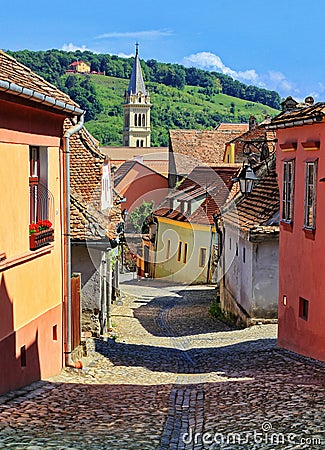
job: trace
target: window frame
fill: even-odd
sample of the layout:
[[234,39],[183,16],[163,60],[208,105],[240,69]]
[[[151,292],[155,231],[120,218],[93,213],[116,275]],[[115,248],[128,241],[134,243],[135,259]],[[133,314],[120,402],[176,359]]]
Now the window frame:
[[[281,221],[288,224],[293,224],[294,211],[295,175],[295,158],[290,158],[292,159],[288,159],[281,161],[283,162],[282,179],[283,183],[282,190],[282,200]],[[289,172],[288,168],[292,167],[291,168],[291,177],[288,177]]]
[[[314,159],[312,160],[307,160],[305,163],[305,184],[304,207],[304,226],[303,228],[307,230],[312,231],[316,229],[316,201],[317,181],[318,159]],[[313,167],[312,181],[310,184],[309,175],[309,167]],[[312,194],[310,199],[309,196],[310,188],[312,188]],[[309,223],[310,217],[311,212],[311,224]]]
[[177,261],[179,262],[181,261],[182,249],[182,241],[179,241],[178,248],[177,257]]

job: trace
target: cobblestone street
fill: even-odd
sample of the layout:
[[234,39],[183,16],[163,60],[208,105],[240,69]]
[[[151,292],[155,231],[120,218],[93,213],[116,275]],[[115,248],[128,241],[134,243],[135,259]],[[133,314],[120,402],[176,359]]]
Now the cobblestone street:
[[32,450],[55,449],[163,450],[212,449],[234,450],[239,449],[325,449],[325,384],[324,365],[276,348],[276,325],[259,325],[242,330],[236,330],[219,321],[209,318],[208,309],[216,290],[207,286],[169,287],[150,280],[144,281],[129,280],[122,285],[123,305],[113,304],[112,319],[118,338],[87,338],[88,357],[84,359],[84,369],[67,368],[54,378],[36,383],[22,390],[0,397],[0,448]]

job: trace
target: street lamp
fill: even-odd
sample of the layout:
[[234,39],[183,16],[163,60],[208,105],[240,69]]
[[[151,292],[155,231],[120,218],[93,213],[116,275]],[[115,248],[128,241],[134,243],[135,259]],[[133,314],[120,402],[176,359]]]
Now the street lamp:
[[244,164],[240,172],[237,177],[232,180],[239,183],[241,193],[245,195],[249,195],[251,192],[253,188],[255,181],[258,179],[255,174],[250,164],[246,163],[247,164]]

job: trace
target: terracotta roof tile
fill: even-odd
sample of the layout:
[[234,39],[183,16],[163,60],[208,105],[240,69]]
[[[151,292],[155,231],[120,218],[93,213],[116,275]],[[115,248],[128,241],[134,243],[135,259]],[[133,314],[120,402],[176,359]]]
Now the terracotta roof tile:
[[[267,139],[267,141],[273,141],[275,138],[275,132],[270,130],[266,130],[265,125],[257,125],[257,127],[246,132],[228,142],[227,144],[234,144],[235,150],[235,163],[242,163],[248,157],[244,153],[244,146],[245,142],[253,140],[260,140]],[[268,143],[269,152],[271,153],[275,151],[275,143],[269,142]],[[253,146],[253,151],[255,150]],[[226,154],[226,148],[225,151]]]
[[174,160],[175,170],[175,174],[188,174],[192,169],[198,165],[202,165],[213,166],[223,164],[224,159],[225,144],[234,138],[240,135],[248,129],[248,125],[236,127],[235,124],[224,124],[215,130],[170,130],[170,153]]
[[[226,167],[226,166],[210,168],[201,166],[194,169],[179,187],[166,199],[161,208],[154,212],[156,216],[164,217],[175,220],[207,225],[214,225],[213,215],[218,214],[221,207],[228,197],[231,188],[233,184],[233,179],[238,171],[238,167]],[[169,203],[171,197],[178,201],[187,201],[193,199],[201,199],[201,205],[191,215],[184,215],[178,203],[174,210],[170,210]]]
[[75,107],[79,106],[66,94],[62,92],[55,86],[45,80],[40,76],[36,74],[30,69],[17,61],[17,60],[0,50],[0,80],[15,84],[23,88],[26,88],[39,93],[53,98],[54,99]]
[[221,211],[223,220],[228,223],[237,227],[251,234],[262,233],[278,233],[279,229],[279,192],[275,167],[275,154],[270,157],[268,169],[266,168],[265,164],[261,165],[258,173],[259,181],[254,187],[250,195],[244,196],[240,193],[228,204]]
[[[122,221],[120,207],[115,206],[110,210],[109,215],[104,215],[101,211],[101,193],[102,171],[103,164],[106,156],[101,153],[98,148],[98,143],[88,131],[83,127],[80,131],[71,136],[70,141],[70,165],[71,187],[71,235],[72,239],[80,240],[91,239],[95,240],[100,239],[103,233],[112,238],[116,235],[115,229],[117,224]],[[64,123],[65,131],[72,125],[71,119],[66,119]]]
[[278,115],[272,119],[270,125],[266,126],[270,129],[286,127],[301,125],[309,123],[318,122],[324,121],[325,117],[325,102],[319,102],[312,105],[306,104],[297,104],[296,108],[292,110],[283,111]]

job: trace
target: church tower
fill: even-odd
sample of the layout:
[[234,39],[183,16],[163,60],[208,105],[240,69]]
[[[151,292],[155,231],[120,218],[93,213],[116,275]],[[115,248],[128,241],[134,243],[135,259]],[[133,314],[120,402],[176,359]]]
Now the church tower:
[[138,52],[139,43],[136,43],[136,54],[128,88],[128,89],[125,93],[123,106],[124,114],[123,139],[123,146],[136,147],[150,147],[151,132],[150,127],[150,106],[151,108],[149,92],[148,92],[145,87]]

